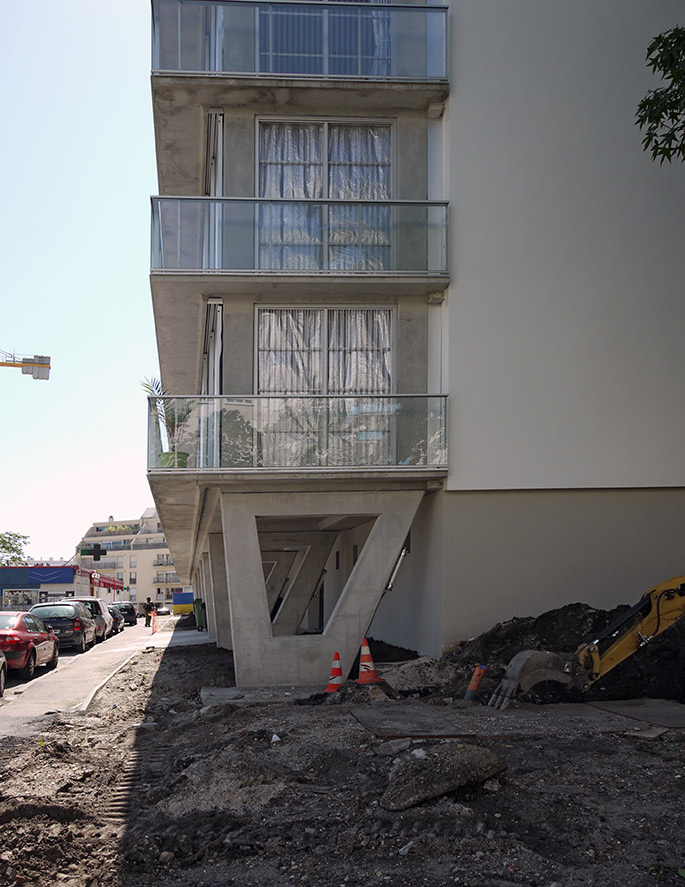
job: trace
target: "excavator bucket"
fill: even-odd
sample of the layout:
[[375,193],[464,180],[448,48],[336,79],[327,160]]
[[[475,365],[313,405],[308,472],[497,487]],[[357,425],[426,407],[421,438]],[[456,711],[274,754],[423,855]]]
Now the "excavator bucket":
[[567,654],[544,651],[527,650],[520,652],[513,657],[508,666],[502,680],[491,696],[488,705],[498,709],[506,709],[519,691],[525,693],[534,685],[543,681],[553,680],[567,685],[573,683],[574,666],[578,658],[573,654]]

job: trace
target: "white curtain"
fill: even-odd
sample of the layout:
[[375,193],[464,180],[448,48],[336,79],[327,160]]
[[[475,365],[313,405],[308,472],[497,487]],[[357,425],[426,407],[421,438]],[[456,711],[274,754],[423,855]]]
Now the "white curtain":
[[[392,458],[392,404],[388,398],[373,395],[390,394],[392,387],[391,309],[261,309],[258,320],[258,392],[275,396],[260,401],[261,457],[263,465],[291,466],[388,464]],[[353,394],[357,396],[328,398],[296,395],[326,395]]]
[[258,394],[300,394],[323,393],[323,358],[322,311],[318,309],[261,309],[259,313],[258,330]]
[[302,270],[383,270],[391,267],[390,207],[386,206],[310,203],[304,201],[327,199],[388,201],[391,189],[391,130],[389,125],[321,123],[302,124],[280,123],[263,123],[260,130],[259,194],[263,198],[284,198],[303,202],[283,204],[275,203],[260,206],[259,237],[259,267],[265,269]]

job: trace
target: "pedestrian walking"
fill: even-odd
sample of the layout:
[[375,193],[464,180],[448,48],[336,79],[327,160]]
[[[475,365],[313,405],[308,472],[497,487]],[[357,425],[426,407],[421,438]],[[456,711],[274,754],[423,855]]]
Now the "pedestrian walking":
[[145,615],[145,626],[148,627],[151,625],[152,616],[155,606],[152,602],[149,596],[143,606],[143,608]]

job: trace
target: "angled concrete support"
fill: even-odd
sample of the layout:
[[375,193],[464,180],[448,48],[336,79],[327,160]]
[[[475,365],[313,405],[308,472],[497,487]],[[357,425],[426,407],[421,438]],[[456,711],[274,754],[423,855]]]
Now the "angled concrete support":
[[[283,596],[280,601],[270,602],[274,635],[295,634],[300,626],[314,594],[318,582],[336,537],[335,533],[328,532],[286,534],[278,533],[260,534],[260,544],[263,558],[266,544],[271,552],[278,547],[286,547],[295,554],[286,583],[282,586]],[[274,614],[274,606],[277,602],[278,608]]]
[[209,640],[217,641],[215,610],[215,591],[213,585],[210,564],[210,558],[208,553],[203,553],[201,560],[201,569],[203,592],[200,596],[205,605],[204,616],[206,622],[205,629],[207,630]]
[[[344,672],[350,669],[370,624],[423,495],[421,490],[375,491],[287,493],[279,494],[221,493],[221,512],[237,686],[284,685],[326,685],[333,654],[339,652]],[[322,635],[275,635],[270,616],[256,519],[269,519],[274,525],[281,519],[291,525],[299,519],[320,519],[329,531],[336,522],[328,519],[335,515],[338,521],[352,517],[374,523]]]

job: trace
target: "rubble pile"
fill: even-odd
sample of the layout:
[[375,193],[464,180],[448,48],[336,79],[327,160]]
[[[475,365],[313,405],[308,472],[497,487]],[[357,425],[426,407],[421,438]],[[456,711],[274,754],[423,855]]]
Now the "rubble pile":
[[[548,612],[536,617],[520,617],[498,624],[478,637],[464,642],[439,660],[423,657],[382,671],[383,677],[399,693],[439,699],[446,697],[463,698],[476,664],[486,665],[487,669],[477,699],[485,704],[501,679],[508,664],[515,654],[524,650],[547,650],[572,653],[583,643],[590,641],[630,608],[622,605],[608,612],[577,602]],[[521,699],[538,703],[567,702],[586,700],[615,700],[646,697],[676,700],[685,703],[685,618],[647,643],[583,694],[553,681],[539,684]]]
[[[684,884],[682,781],[685,777],[685,729],[594,731],[580,717],[556,717],[548,708],[536,715],[534,731],[503,735],[497,721],[510,715],[462,701],[476,663],[488,666],[476,703],[485,703],[511,657],[522,649],[574,650],[618,615],[575,604],[532,618],[513,619],[435,660],[369,640],[380,681],[361,686],[349,679],[336,692],[272,701],[240,692],[224,703],[209,703],[206,689],[234,686],[232,656],[210,644],[144,652],[131,659],[96,697],[86,713],[54,713],[34,739],[7,742],[0,763],[0,887],[250,887],[305,884],[315,887],[467,887],[642,887],[649,883]],[[592,689],[604,699],[649,695],[683,701],[685,626],[677,625],[641,650]],[[380,734],[369,724],[391,707],[404,720],[410,708],[428,723],[457,724],[461,712],[489,721],[493,728],[476,736]],[[557,684],[533,688],[542,702],[547,691],[568,702],[570,694]],[[127,798],[126,816],[117,817],[117,803]]]

